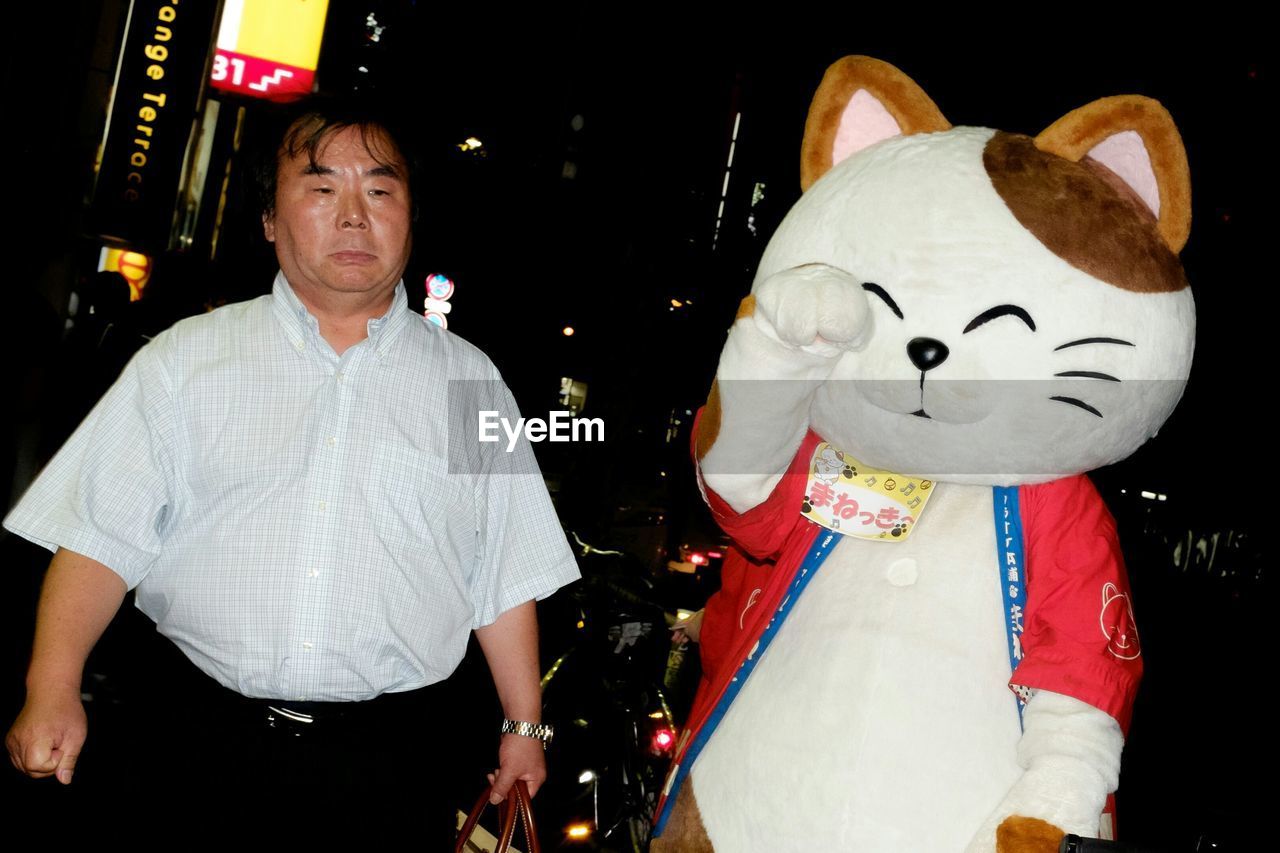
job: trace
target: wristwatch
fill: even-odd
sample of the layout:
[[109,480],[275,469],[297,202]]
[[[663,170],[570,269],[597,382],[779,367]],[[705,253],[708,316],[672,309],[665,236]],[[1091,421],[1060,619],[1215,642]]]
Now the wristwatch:
[[552,726],[547,724],[537,724],[529,722],[504,719],[500,731],[503,735],[510,733],[537,739],[543,742],[544,749],[548,746],[554,735],[554,730]]

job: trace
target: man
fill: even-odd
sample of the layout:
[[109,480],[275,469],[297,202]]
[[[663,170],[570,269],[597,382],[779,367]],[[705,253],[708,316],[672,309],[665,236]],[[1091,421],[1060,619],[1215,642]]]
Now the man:
[[441,849],[459,780],[448,777],[452,698],[438,690],[461,659],[472,628],[489,664],[511,733],[501,736],[494,800],[523,778],[533,793],[544,778],[535,602],[579,575],[529,451],[483,454],[457,426],[485,407],[514,416],[514,405],[493,364],[475,348],[413,315],[400,280],[410,254],[412,203],[408,159],[383,118],[322,104],[290,123],[265,179],[263,226],[281,267],[271,295],[183,321],[146,346],[4,522],[14,532],[56,551],[42,591],[26,702],[6,741],[14,765],[31,776],[71,782],[87,726],[79,690],[85,658],[131,588],[139,606],[195,666],[193,694],[161,694],[143,733],[137,776],[165,779],[153,787],[177,809],[195,808],[189,787],[234,809],[338,805],[395,810],[399,821],[430,813],[434,831],[424,849]]

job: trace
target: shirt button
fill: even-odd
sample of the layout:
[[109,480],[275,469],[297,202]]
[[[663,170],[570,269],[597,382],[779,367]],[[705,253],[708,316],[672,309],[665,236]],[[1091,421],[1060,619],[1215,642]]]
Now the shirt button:
[[331,436],[327,438],[326,442],[328,446],[332,447],[336,445],[336,437]]
[[295,342],[295,346],[297,350],[301,351],[305,349],[305,343],[302,341]]
[[311,650],[312,648],[312,643],[308,642],[304,642],[303,641],[302,646],[304,650]]
[[324,512],[327,508],[327,503],[323,500],[317,502],[317,511]]
[[344,379],[344,374],[341,370],[335,373],[335,377],[338,382],[342,382]]
[[309,575],[312,579],[318,577],[320,573],[318,569],[313,568],[309,571]]

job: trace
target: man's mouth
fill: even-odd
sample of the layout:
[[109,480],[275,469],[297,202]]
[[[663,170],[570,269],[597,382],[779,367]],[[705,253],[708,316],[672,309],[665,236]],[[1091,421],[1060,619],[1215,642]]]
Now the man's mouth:
[[364,264],[376,260],[376,256],[369,253],[356,250],[345,250],[333,253],[330,256],[334,261],[340,264]]

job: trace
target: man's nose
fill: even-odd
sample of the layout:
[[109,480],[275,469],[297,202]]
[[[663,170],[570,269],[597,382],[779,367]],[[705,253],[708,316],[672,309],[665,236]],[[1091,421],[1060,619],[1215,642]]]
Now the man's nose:
[[368,227],[367,211],[365,207],[363,194],[357,193],[344,199],[340,212],[340,228],[345,229],[353,228],[365,231]]

